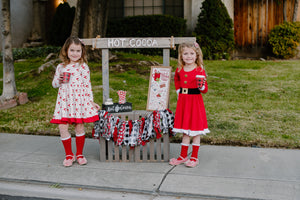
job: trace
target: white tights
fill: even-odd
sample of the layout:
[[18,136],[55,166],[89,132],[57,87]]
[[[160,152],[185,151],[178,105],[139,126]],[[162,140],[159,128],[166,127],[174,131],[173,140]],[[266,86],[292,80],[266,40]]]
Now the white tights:
[[[63,139],[71,137],[71,136],[68,130],[69,126],[69,124],[59,124],[58,126],[59,128],[61,139]],[[80,123],[82,124],[75,124],[75,130],[76,136],[81,136],[85,134],[84,128],[84,124]]]

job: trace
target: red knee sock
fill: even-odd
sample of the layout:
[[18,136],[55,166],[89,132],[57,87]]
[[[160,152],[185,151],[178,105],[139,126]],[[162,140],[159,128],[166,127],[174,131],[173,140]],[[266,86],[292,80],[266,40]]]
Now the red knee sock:
[[176,159],[178,160],[182,160],[187,157],[189,145],[187,144],[185,144],[181,143],[181,150],[180,157]]
[[189,160],[196,161],[197,158],[198,160],[198,153],[200,145],[201,144],[192,144],[192,152],[191,159]]
[[78,135],[76,135],[76,149],[77,147],[76,157],[79,158],[81,157],[82,159],[83,155],[82,154],[84,146],[85,140],[85,133]]
[[66,159],[72,159],[74,155],[72,151],[72,146],[71,142],[72,144],[71,136],[67,138],[61,138],[62,144],[63,142],[64,150],[65,148]]

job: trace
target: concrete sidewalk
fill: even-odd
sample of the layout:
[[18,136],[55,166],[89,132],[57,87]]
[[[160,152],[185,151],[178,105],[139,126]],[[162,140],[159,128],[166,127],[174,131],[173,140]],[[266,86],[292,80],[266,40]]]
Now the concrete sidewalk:
[[[38,136],[0,133],[0,193],[9,189],[5,187],[13,188],[21,184],[29,184],[35,186],[32,188],[46,187],[58,191],[53,193],[53,198],[66,198],[59,195],[58,188],[70,188],[82,191],[91,191],[89,199],[93,199],[92,194],[98,191],[142,194],[154,197],[150,199],[182,199],[186,198],[211,199],[261,199],[284,200],[300,200],[300,150],[273,149],[202,145],[199,152],[200,164],[197,168],[187,168],[183,165],[174,167],[164,163],[147,163],[99,162],[99,144],[97,139],[86,139],[84,153],[89,163],[84,166],[80,166],[76,163],[70,168],[63,167],[64,151],[59,137],[49,136]],[[177,157],[180,150],[179,144],[171,144],[170,157]],[[73,146],[75,151],[75,143],[73,139]]]

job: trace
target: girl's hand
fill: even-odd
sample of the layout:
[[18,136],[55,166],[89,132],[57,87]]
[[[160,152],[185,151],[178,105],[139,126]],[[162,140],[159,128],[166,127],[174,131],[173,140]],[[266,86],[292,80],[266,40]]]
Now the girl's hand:
[[90,103],[94,106],[92,107],[94,107],[98,110],[100,110],[100,106],[97,104],[93,102]]
[[204,85],[205,86],[206,79],[203,79],[202,83],[201,81],[201,89]]
[[59,77],[59,84],[62,84],[63,82],[63,74],[61,73]]
[[206,90],[205,89],[205,85],[206,79],[204,79],[202,83],[200,89],[199,87],[200,91]]

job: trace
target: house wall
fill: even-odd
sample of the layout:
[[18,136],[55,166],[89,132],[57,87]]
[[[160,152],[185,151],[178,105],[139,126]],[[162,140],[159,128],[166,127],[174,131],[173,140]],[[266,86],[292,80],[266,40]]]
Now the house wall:
[[[282,4],[276,5],[276,0],[222,0],[226,7],[230,16],[234,20],[235,37],[236,43],[240,46],[264,46],[267,39],[267,35],[272,27],[282,22]],[[11,0],[11,26],[13,47],[21,47],[31,34],[33,26],[33,1],[47,1],[50,6],[55,2],[59,2],[59,0]],[[187,21],[188,32],[191,33],[194,29],[197,23],[199,12],[200,14],[200,9],[204,0],[184,0],[184,17]],[[288,4],[288,12],[287,12],[289,21],[291,20],[294,0],[287,0]],[[50,22],[55,9],[49,14],[49,8],[47,8],[46,15],[46,33]],[[76,6],[77,0],[69,0],[67,1],[71,6]],[[299,3],[297,21],[300,21],[300,5]],[[263,15],[262,12],[268,12],[268,15]],[[260,4],[255,4],[256,1]],[[0,8],[1,10],[1,3]],[[1,40],[1,33],[0,38]]]
[[[31,35],[35,25],[35,23],[41,23],[41,27],[38,28],[42,29],[37,31],[40,32],[40,36],[44,39],[46,38],[46,32],[49,31],[50,23],[56,8],[61,1],[59,0],[11,0],[10,8],[11,6],[11,24],[12,44],[13,48],[20,47],[26,42]],[[40,17],[38,21],[34,20],[33,11],[34,7],[33,6],[33,2],[40,2],[40,5],[43,6],[40,10],[40,15],[45,15],[45,17]],[[71,7],[76,6],[77,0],[67,0]],[[0,16],[0,20],[2,20],[1,15]],[[1,3],[0,8],[1,10]],[[1,33],[0,38],[1,40]]]
[[[33,22],[32,21],[32,8],[33,10],[32,4],[32,0],[21,0],[23,1],[17,0],[11,0],[11,5],[10,3],[11,11],[11,26],[12,42],[12,46],[15,47],[21,47],[22,45],[26,40],[29,36],[31,32]],[[0,14],[0,19],[2,22],[2,18]],[[1,10],[2,6],[0,3],[0,8]],[[1,40],[1,36],[0,34],[0,38]]]

